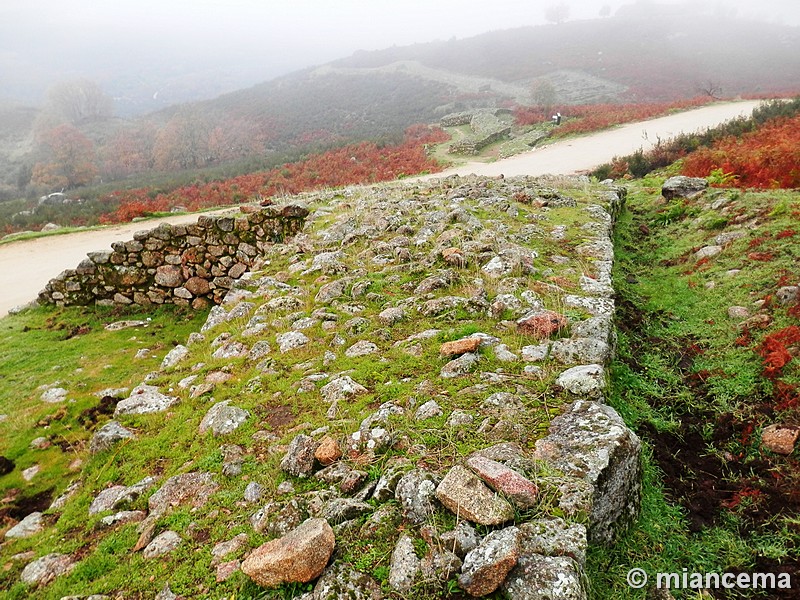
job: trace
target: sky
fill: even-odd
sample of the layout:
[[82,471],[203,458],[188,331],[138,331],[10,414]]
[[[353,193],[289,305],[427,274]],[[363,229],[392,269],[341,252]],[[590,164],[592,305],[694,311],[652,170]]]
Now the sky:
[[[0,83],[0,95],[28,94],[31,99],[42,96],[47,86],[60,80],[87,76],[104,86],[131,87],[137,82],[168,98],[170,89],[159,89],[170,76],[176,84],[190,72],[207,71],[206,78],[216,81],[216,85],[205,84],[213,94],[226,87],[250,85],[308,66],[320,64],[364,50],[467,37],[494,30],[547,23],[546,9],[563,2],[569,7],[569,20],[597,18],[606,5],[612,15],[625,2],[612,0],[496,0],[478,2],[471,0],[108,0],[0,0]],[[795,0],[694,0],[691,5],[724,6],[726,11],[735,10],[738,15],[800,26],[800,4]],[[662,3],[685,3],[681,0],[662,0]]]

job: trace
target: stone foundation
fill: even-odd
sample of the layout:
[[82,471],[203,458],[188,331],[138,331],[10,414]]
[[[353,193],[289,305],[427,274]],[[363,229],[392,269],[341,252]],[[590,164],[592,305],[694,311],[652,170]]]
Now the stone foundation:
[[237,217],[220,216],[216,217],[200,216],[195,224],[183,225],[160,224],[156,229],[136,233],[132,241],[112,243],[112,251],[91,252],[75,269],[66,270],[49,282],[38,298],[40,304],[55,304],[60,306],[97,304],[107,306],[136,304],[144,306],[169,303],[203,308],[210,303],[219,304],[234,282],[247,272],[268,245],[280,241],[302,230],[308,210],[298,204],[279,207],[271,206]]

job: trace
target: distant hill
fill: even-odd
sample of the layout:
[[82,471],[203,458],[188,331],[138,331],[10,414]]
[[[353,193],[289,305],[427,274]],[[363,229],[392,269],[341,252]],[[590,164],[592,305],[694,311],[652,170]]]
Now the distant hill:
[[800,28],[711,16],[690,17],[670,11],[629,6],[612,18],[491,32],[471,38],[359,53],[331,64],[338,68],[367,70],[386,67],[403,61],[417,63],[425,68],[482,78],[491,78],[505,85],[512,84],[523,87],[540,78],[551,79],[562,101],[569,104],[573,85],[583,86],[581,79],[563,80],[563,73],[571,72],[606,83],[619,91],[601,90],[592,100],[646,101],[667,100],[698,95],[710,81],[726,96],[783,91],[800,87]]
[[[800,28],[738,20],[722,16],[687,16],[670,7],[638,4],[619,11],[614,17],[492,32],[475,37],[358,53],[320,67],[307,69],[211,100],[174,106],[135,120],[110,119],[73,124],[93,145],[97,176],[107,182],[151,172],[207,168],[237,162],[243,169],[324,148],[362,140],[395,142],[409,124],[434,122],[447,113],[480,106],[510,106],[543,103],[542,89],[548,104],[558,107],[573,104],[664,101],[707,95],[727,97],[789,93],[800,91]],[[28,131],[19,132],[20,111],[0,112],[0,131],[13,124],[14,135],[0,137],[0,174],[3,197],[26,191],[24,181],[44,155]],[[46,183],[28,191],[33,194],[47,192]],[[25,114],[28,123],[48,122]]]

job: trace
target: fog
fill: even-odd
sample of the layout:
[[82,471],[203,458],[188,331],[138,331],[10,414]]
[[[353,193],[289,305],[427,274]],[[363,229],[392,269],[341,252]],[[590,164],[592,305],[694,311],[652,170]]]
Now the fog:
[[[468,0],[226,0],[116,0],[100,3],[90,0],[2,0],[0,12],[0,99],[39,104],[47,88],[60,80],[83,77],[97,81],[109,93],[124,101],[126,95],[142,97],[127,100],[160,105],[218,94],[264,81],[294,70],[347,56],[356,51],[473,36],[487,31],[547,23],[546,10],[561,3],[568,7],[568,20],[592,19],[614,14],[624,3],[617,1],[568,0],[540,2],[529,0],[495,0],[487,3]],[[800,9],[796,0],[736,0],[687,3],[667,0],[659,3],[686,7],[686,19],[698,10],[796,26],[800,24]]]

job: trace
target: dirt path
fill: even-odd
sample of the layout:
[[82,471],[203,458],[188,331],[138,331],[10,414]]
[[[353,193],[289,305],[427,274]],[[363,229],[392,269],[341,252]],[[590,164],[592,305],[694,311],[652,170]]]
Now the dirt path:
[[[469,163],[426,178],[455,174],[464,175],[473,174],[491,176],[502,174],[507,176],[520,175],[565,174],[585,171],[609,161],[614,157],[628,154],[642,147],[646,150],[660,139],[667,139],[683,132],[690,132],[715,125],[738,116],[749,115],[758,102],[750,101],[715,105],[644,122],[636,123],[584,137],[558,142],[515,157],[491,163]],[[46,237],[12,243],[0,246],[0,316],[4,316],[12,307],[32,301],[48,281],[65,269],[74,268],[85,258],[87,252],[108,249],[114,241],[130,239],[134,232],[155,227],[163,221],[174,224],[194,221],[198,215],[181,215],[98,230]]]

